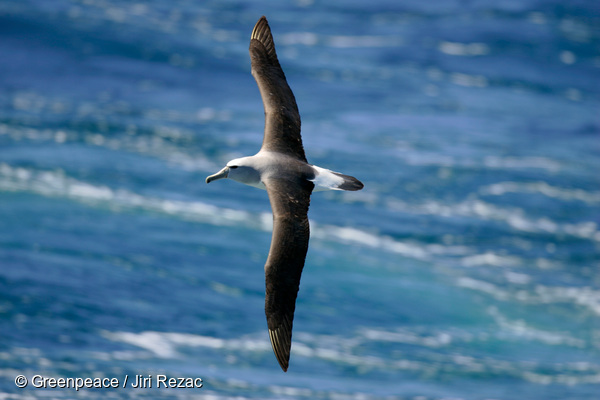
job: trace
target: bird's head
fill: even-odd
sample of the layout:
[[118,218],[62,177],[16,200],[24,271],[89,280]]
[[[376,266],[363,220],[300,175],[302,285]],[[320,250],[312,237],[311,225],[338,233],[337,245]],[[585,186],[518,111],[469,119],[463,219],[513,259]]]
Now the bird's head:
[[253,165],[251,157],[244,157],[229,161],[225,167],[218,172],[206,178],[206,184],[216,180],[227,178],[249,185],[256,186],[260,181],[260,173]]

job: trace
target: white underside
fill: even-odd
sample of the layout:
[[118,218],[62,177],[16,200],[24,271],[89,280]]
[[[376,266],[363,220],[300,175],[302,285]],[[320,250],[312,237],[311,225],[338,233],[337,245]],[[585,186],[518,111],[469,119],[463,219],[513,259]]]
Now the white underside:
[[[279,154],[272,152],[262,150],[254,156],[235,159],[230,161],[226,166],[237,166],[241,168],[237,169],[231,169],[228,173],[228,178],[260,189],[267,190],[260,178],[260,171],[268,171],[274,165],[281,164],[281,160],[278,160]],[[313,165],[311,165],[315,173],[315,178],[310,181],[316,186],[312,191],[343,190],[339,188],[344,182],[344,178],[336,175],[333,171]],[[250,173],[253,170],[259,173],[255,175]],[[247,167],[251,169],[244,169],[240,167]]]
[[264,190],[266,190],[266,186],[264,185],[262,181],[257,182],[259,183],[244,183],[250,186],[258,188]]
[[[316,166],[312,166],[317,173],[314,179],[310,181],[314,183],[315,187],[312,191],[343,190],[338,187],[344,183],[344,179],[332,173],[332,171]],[[263,190],[267,190],[265,186],[261,181],[256,183],[246,183],[247,185],[255,187]]]

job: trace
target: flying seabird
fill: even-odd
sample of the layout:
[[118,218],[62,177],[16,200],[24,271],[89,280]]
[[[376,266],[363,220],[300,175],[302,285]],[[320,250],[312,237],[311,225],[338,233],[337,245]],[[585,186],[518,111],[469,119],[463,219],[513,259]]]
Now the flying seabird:
[[309,223],[307,215],[312,190],[342,190],[355,191],[363,188],[363,184],[356,178],[309,164],[306,159],[300,132],[300,117],[294,95],[289,87],[277,57],[273,39],[267,20],[264,16],[259,19],[252,32],[249,49],[251,60],[251,71],[259,87],[265,112],[265,126],[262,146],[257,155],[230,160],[221,171],[206,178],[206,183],[225,178],[267,190],[273,214],[273,229],[271,245],[265,266],[266,288],[265,310],[270,339],[274,353],[283,371],[287,371],[289,364],[293,319],[296,299],[309,242]]

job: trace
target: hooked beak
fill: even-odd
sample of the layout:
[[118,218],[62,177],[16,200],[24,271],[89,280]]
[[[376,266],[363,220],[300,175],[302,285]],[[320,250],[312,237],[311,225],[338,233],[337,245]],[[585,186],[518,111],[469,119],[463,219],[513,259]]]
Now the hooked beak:
[[206,178],[206,183],[209,183],[216,180],[227,178],[229,173],[230,168],[226,166],[221,170],[215,174],[211,175]]

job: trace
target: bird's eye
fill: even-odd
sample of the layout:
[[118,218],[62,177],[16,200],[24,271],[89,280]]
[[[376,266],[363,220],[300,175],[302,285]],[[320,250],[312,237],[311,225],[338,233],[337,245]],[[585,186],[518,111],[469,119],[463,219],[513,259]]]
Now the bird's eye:
[[237,166],[231,166],[228,168],[233,169],[235,169],[239,167]]

